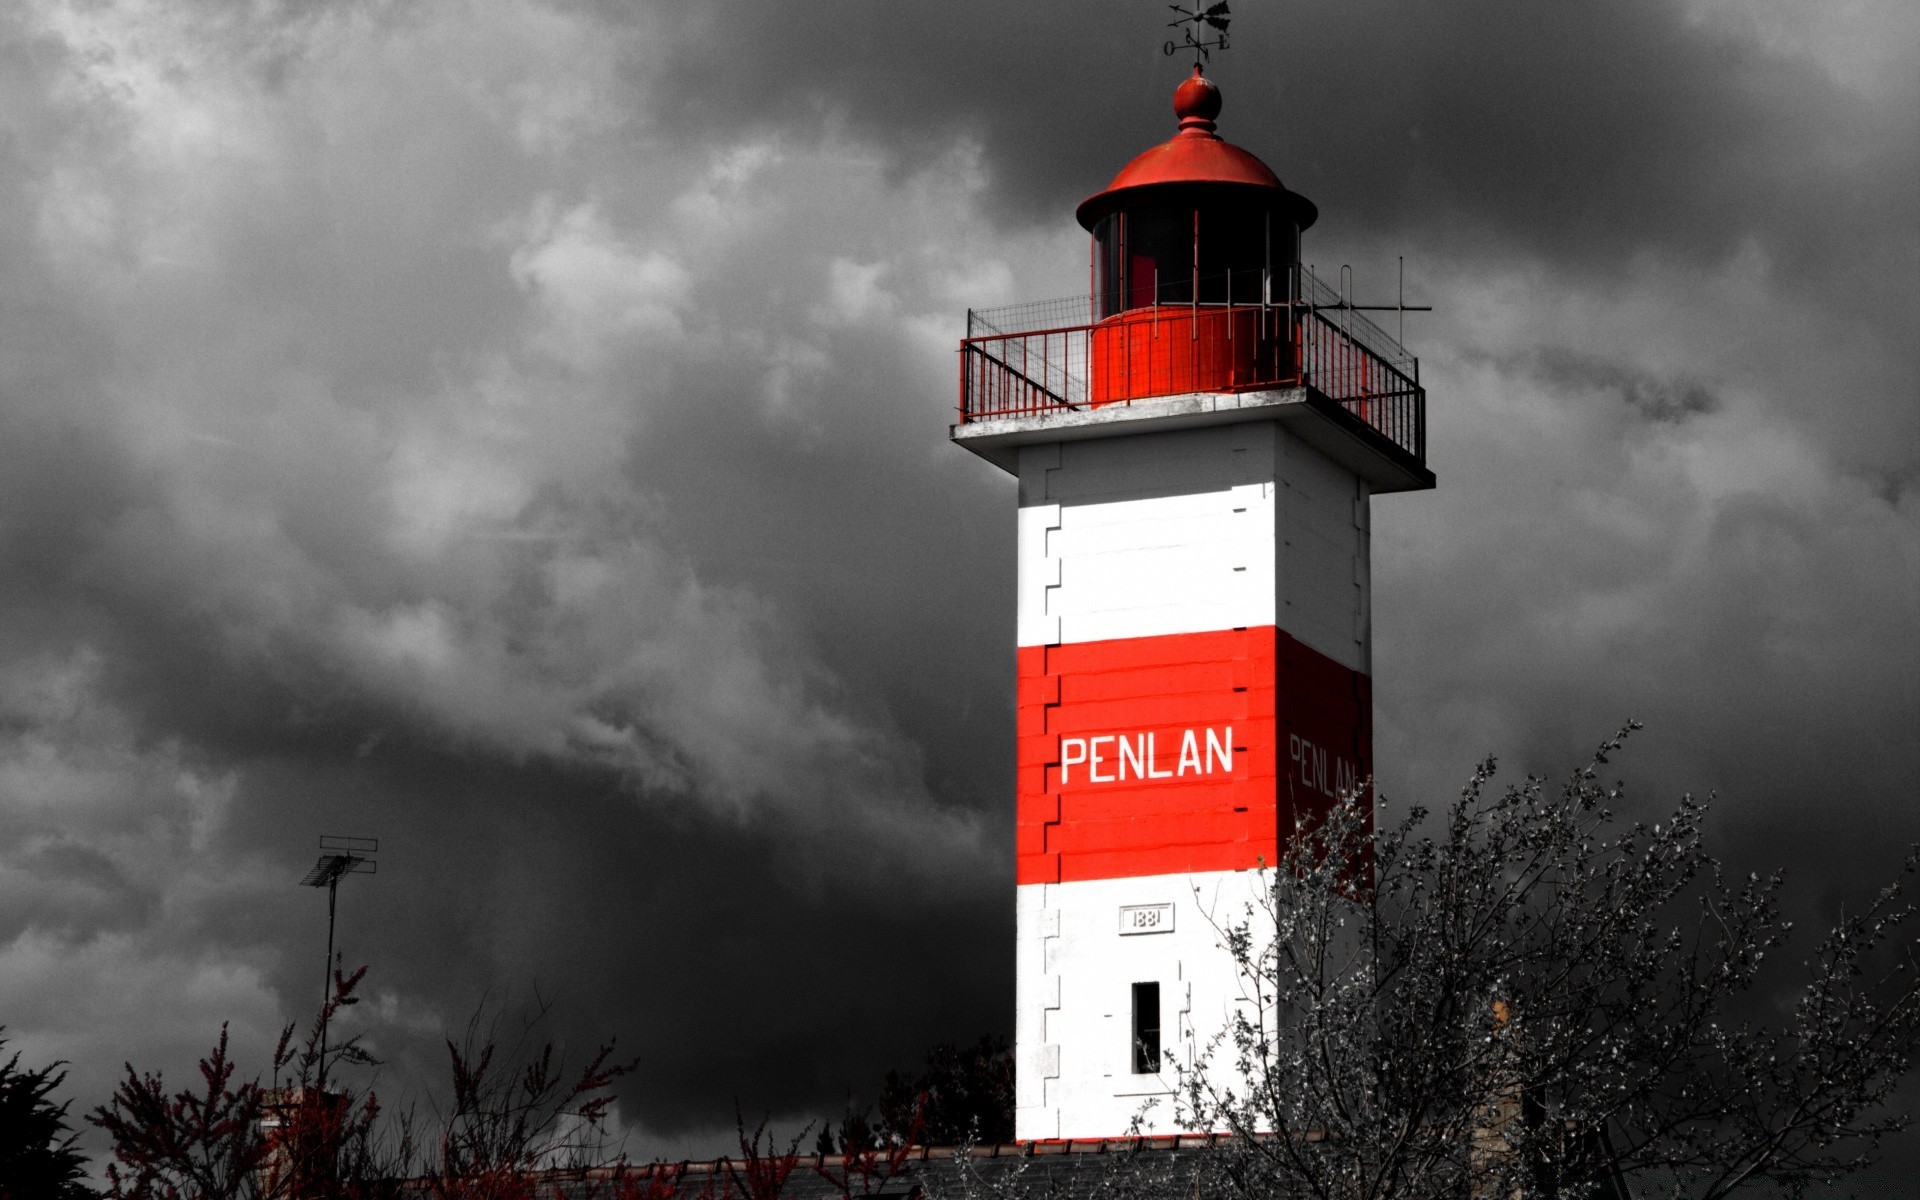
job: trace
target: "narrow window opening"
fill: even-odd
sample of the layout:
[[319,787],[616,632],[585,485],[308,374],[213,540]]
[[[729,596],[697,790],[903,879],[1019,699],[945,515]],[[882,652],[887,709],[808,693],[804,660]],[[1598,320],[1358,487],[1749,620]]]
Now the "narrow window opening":
[[1132,984],[1132,1073],[1137,1074],[1156,1074],[1160,1071],[1161,1045],[1160,986],[1157,982],[1141,982]]

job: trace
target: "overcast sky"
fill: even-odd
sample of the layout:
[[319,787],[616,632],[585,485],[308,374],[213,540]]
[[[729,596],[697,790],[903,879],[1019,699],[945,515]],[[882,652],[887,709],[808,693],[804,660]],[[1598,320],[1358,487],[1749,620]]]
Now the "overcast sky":
[[[1167,101],[1188,60],[1163,57],[1160,2],[1034,3],[91,2],[0,7],[0,1022],[29,1060],[70,1059],[77,1109],[104,1101],[122,1061],[182,1073],[227,1020],[250,1063],[319,1000],[325,899],[295,886],[324,832],[380,837],[380,871],[341,890],[341,945],[375,998],[355,1014],[394,1093],[418,1089],[476,1008],[518,1013],[538,989],[571,1046],[615,1035],[643,1062],[619,1108],[638,1154],[705,1148],[741,1107],[797,1126],[944,1041],[1012,1031],[1013,482],[945,440],[966,308],[1073,294],[1087,276],[1073,205],[1175,127]],[[1220,128],[1320,206],[1304,255],[1328,275],[1351,263],[1361,302],[1389,302],[1405,255],[1411,348],[1421,356],[1438,489],[1374,504],[1376,763],[1389,798],[1444,802],[1484,753],[1513,773],[1562,774],[1629,715],[1648,723],[1623,765],[1646,805],[1717,789],[1717,847],[1742,866],[1788,865],[1807,903],[1832,908],[1920,839],[1920,7],[1907,0],[1244,4],[1212,72],[1227,101]]]

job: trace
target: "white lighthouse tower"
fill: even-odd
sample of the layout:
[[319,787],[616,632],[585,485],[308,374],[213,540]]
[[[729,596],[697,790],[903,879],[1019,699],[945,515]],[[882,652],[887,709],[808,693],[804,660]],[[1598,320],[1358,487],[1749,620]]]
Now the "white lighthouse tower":
[[1317,212],[1255,157],[1216,136],[1221,93],[1197,68],[1174,95],[1179,134],[1140,155],[1076,213],[1092,236],[1091,296],[970,314],[953,440],[1018,477],[1016,1136],[1023,1140],[1121,1136],[1144,1107],[1148,1133],[1174,1132],[1171,1096],[1178,1076],[1243,1001],[1242,985],[1209,917],[1238,918],[1293,828],[1371,778],[1369,506],[1373,495],[1434,487],[1424,461],[1424,397],[1413,358],[1299,266],[1300,234]]

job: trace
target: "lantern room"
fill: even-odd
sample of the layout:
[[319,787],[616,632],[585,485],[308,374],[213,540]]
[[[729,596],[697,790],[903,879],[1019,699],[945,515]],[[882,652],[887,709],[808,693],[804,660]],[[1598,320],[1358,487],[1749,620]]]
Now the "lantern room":
[[1313,203],[1286,188],[1260,159],[1218,137],[1215,121],[1222,108],[1221,92],[1197,65],[1172,98],[1180,132],[1136,157],[1099,193],[1078,206],[1077,219],[1092,235],[1092,315],[1099,324],[1090,342],[1092,404],[1177,392],[1210,392],[1266,385],[1299,369],[1291,335],[1291,303],[1296,297],[1300,234],[1318,215]]
[[1082,202],[1075,216],[1093,236],[1093,290],[1097,318],[1112,318],[1128,310],[1160,305],[1252,303],[1280,299],[1298,259],[1300,233],[1318,217],[1314,204],[1288,189],[1260,159],[1218,137],[1215,121],[1222,108],[1221,92],[1195,65],[1194,74],[1177,88],[1172,102],[1181,127],[1175,137],[1138,155],[1117,174],[1107,189]]

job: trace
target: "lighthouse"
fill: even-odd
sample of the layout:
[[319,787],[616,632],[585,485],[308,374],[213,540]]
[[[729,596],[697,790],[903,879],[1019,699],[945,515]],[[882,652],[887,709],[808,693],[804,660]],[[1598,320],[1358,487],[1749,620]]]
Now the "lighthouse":
[[1425,460],[1425,402],[1416,359],[1300,262],[1301,237],[1318,211],[1255,156],[1218,136],[1221,92],[1197,67],[1173,95],[1178,133],[1136,157],[1075,213],[1091,237],[1088,291],[1077,297],[969,313],[952,440],[1017,478],[1016,1135],[1023,1140],[1087,1138],[1178,1131],[1173,1097],[1179,1078],[1249,1000],[1218,926],[1242,918],[1292,833],[1348,793],[1371,787],[1370,505],[1375,495],[1433,488]]

